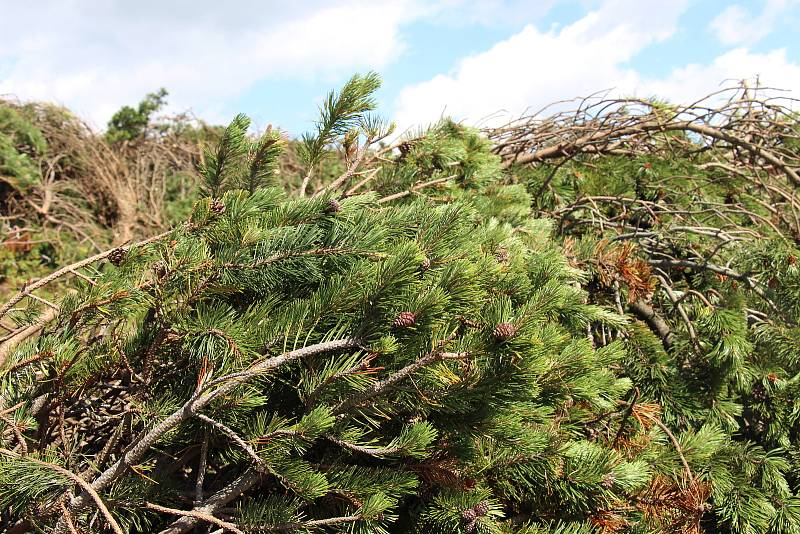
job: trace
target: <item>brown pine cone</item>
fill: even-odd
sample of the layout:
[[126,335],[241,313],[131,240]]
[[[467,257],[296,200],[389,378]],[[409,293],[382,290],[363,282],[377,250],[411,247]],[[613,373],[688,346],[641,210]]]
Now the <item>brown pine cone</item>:
[[612,488],[615,482],[615,477],[613,473],[606,473],[603,477],[601,483],[602,486],[606,488]]
[[489,505],[488,501],[482,501],[475,505],[473,509],[476,515],[480,517],[486,516],[489,510]]
[[769,279],[767,284],[770,289],[776,289],[780,286],[780,282],[778,278],[773,276]]
[[213,199],[210,205],[210,210],[215,214],[219,215],[225,212],[226,208],[223,202],[218,199]]
[[762,384],[756,383],[751,390],[751,394],[754,400],[758,402],[763,402],[768,399],[768,395],[765,388]]
[[108,258],[110,263],[111,263],[115,266],[119,266],[125,259],[127,255],[127,251],[122,248],[116,248],[110,252]]
[[376,352],[371,352],[363,359],[359,366],[360,370],[366,370],[370,368],[371,364],[380,354]]
[[331,199],[327,202],[326,209],[326,213],[332,214],[340,212],[342,208],[341,203],[335,199]]
[[462,519],[465,523],[474,522],[478,515],[476,511],[472,508],[467,508],[469,509],[464,510],[461,515]]
[[500,247],[498,250],[496,257],[497,261],[501,263],[506,263],[508,262],[510,258],[510,254],[508,250],[504,247]]
[[159,279],[165,277],[167,273],[167,267],[165,263],[160,261],[153,266],[153,270],[156,275]]
[[420,265],[420,270],[425,271],[429,269],[431,265],[431,263],[430,259],[426,257],[427,258],[424,258]]
[[464,479],[461,485],[461,489],[466,491],[470,491],[474,489],[476,487],[477,483],[476,479],[470,478],[466,478],[468,479]]
[[492,334],[496,341],[502,342],[510,339],[515,336],[517,332],[517,328],[513,324],[504,322],[497,324],[492,333]]
[[393,326],[398,327],[402,327],[404,328],[413,326],[416,322],[417,316],[416,312],[404,311],[399,313],[393,323]]

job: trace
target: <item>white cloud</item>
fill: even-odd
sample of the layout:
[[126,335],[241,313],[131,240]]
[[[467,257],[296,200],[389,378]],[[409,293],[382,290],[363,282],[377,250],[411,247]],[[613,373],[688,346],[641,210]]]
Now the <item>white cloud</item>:
[[[647,45],[666,39],[675,32],[678,20],[688,3],[680,0],[653,3],[630,0],[610,0],[594,11],[568,26],[543,32],[530,25],[508,39],[498,43],[486,52],[463,59],[452,74],[440,75],[421,83],[404,88],[397,99],[396,120],[402,127],[436,120],[442,113],[473,122],[493,114],[495,123],[520,113],[530,106],[543,105],[557,100],[585,95],[601,89],[614,87],[631,88],[637,86],[638,74],[625,64]],[[501,105],[506,113],[497,114]]]
[[91,119],[96,124],[101,126],[120,105],[138,101],[144,93],[165,85],[171,92],[171,101],[177,109],[193,106],[208,117],[255,82],[268,77],[325,78],[359,69],[386,67],[405,47],[399,33],[400,26],[428,10],[413,0],[388,0],[378,3],[362,0],[289,2],[248,0],[225,2],[206,0],[155,1],[54,0],[47,2],[14,2],[14,15],[0,17],[0,94],[12,94],[24,99],[54,100]]
[[690,64],[677,67],[663,77],[655,78],[646,77],[631,67],[629,61],[649,45],[669,38],[676,30],[677,21],[687,4],[679,2],[650,3],[618,0],[607,2],[598,10],[565,27],[543,32],[531,25],[482,53],[463,59],[452,73],[439,75],[427,81],[405,87],[397,98],[395,119],[402,128],[432,122],[445,114],[472,124],[498,125],[525,112],[560,100],[589,95],[608,88],[612,95],[658,96],[675,102],[690,103],[718,89],[721,83],[730,86],[738,80],[759,77],[762,86],[796,90],[800,87],[800,64],[791,62],[784,48],[758,54],[742,47],[727,51],[708,64]]
[[429,16],[436,24],[453,27],[474,25],[483,26],[495,26],[511,25],[518,27],[520,21],[530,22],[538,20],[546,16],[553,7],[560,3],[564,3],[563,0],[482,0],[437,0],[430,5]]
[[722,87],[729,87],[740,80],[748,80],[751,84],[755,77],[761,86],[785,91],[784,96],[798,96],[797,91],[800,86],[800,64],[791,62],[787,57],[786,49],[778,49],[763,53],[752,52],[745,48],[736,48],[717,57],[709,64],[691,64],[674,70],[663,79],[647,79],[640,82],[636,92],[643,96],[657,95],[681,103],[689,103]]
[[759,15],[755,16],[740,5],[730,5],[711,21],[709,28],[723,45],[750,45],[754,44],[770,34],[783,15],[793,6],[800,4],[797,0],[767,0],[763,10]]

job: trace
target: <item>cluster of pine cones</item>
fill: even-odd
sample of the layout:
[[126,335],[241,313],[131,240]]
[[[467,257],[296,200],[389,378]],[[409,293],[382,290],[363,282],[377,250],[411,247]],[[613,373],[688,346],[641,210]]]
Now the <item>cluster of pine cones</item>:
[[489,510],[489,503],[486,501],[481,501],[473,507],[463,511],[461,515],[465,528],[466,532],[471,533],[476,531],[477,529],[478,518],[486,516]]

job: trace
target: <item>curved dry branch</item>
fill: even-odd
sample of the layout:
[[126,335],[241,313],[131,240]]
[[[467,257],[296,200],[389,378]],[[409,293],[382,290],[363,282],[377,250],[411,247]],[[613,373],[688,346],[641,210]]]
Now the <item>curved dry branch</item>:
[[57,270],[50,274],[26,286],[0,307],[0,318],[4,317],[15,305],[25,298],[31,296],[33,292],[51,283],[68,274],[75,274],[76,270],[105,259],[115,251],[119,249],[127,250],[135,246],[140,246],[148,244],[158,240],[172,233],[175,230],[170,230],[136,243],[132,244],[110,249]]

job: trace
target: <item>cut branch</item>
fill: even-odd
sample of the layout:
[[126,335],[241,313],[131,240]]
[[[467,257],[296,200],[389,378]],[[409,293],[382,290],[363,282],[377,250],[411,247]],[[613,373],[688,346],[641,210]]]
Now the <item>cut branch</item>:
[[[263,360],[255,364],[246,372],[237,374],[232,378],[226,380],[218,387],[210,391],[201,389],[179,409],[134,441],[123,456],[94,480],[91,485],[92,491],[99,491],[107,487],[121,476],[127,469],[140,461],[148,450],[169,431],[190,418],[196,416],[200,410],[214,400],[231,392],[251,378],[298,359],[326,352],[343,350],[359,347],[359,342],[353,338],[325,342],[305,347]],[[90,494],[86,491],[70,500],[68,510],[73,514],[84,507]]]
[[664,319],[660,317],[651,305],[642,300],[638,300],[629,304],[629,309],[641,320],[646,323],[650,330],[660,338],[665,349],[668,351],[672,348],[672,335],[670,327]]

